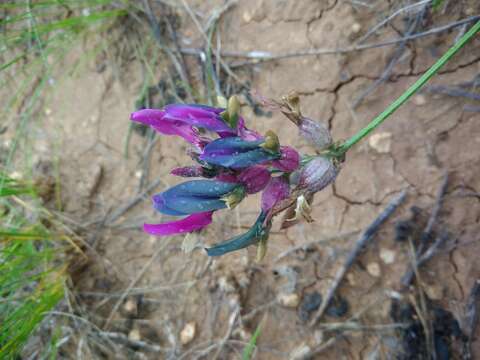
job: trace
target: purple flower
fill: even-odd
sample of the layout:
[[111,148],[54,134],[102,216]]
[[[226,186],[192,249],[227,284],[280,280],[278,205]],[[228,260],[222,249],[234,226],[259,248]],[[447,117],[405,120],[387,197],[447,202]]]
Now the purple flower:
[[175,221],[168,222],[160,224],[144,224],[144,231],[150,234],[161,236],[177,234],[198,231],[204,228],[209,225],[212,221],[212,217],[213,211],[208,212],[196,213],[189,216],[183,219]]
[[280,158],[280,154],[269,151],[261,147],[263,140],[251,141],[246,141],[238,137],[230,137],[215,140],[207,144],[199,158],[207,163],[228,168],[236,169],[245,168]]
[[213,180],[192,180],[177,185],[170,188],[162,193],[153,196],[153,200],[155,209],[164,214],[176,216],[188,215],[198,213],[217,210],[226,208],[230,206],[229,201],[229,197],[233,194],[240,196],[243,186],[239,184],[222,182]]
[[270,180],[271,176],[269,171],[263,166],[257,165],[248,168],[242,171],[237,177],[238,181],[244,185],[248,194],[253,194],[258,192],[264,189],[267,185]]
[[284,172],[292,172],[296,170],[299,166],[300,162],[300,156],[296,150],[288,146],[281,146],[280,149],[280,159],[272,161],[271,165],[275,168]]
[[288,180],[283,176],[279,177],[273,177],[270,181],[265,189],[262,194],[261,204],[261,208],[263,212],[268,213],[277,204],[281,201],[289,197],[290,192]]
[[209,140],[201,137],[197,129],[202,128],[218,134],[221,137],[239,136],[249,141],[261,138],[259,134],[254,131],[247,129],[243,118],[239,117],[236,129],[232,129],[227,123],[221,115],[226,109],[212,107],[203,105],[187,104],[173,104],[165,106],[163,110],[155,109],[145,109],[139,110],[131,114],[131,120],[148,125],[164,135],[174,135],[182,137],[188,142],[196,146],[201,149]]

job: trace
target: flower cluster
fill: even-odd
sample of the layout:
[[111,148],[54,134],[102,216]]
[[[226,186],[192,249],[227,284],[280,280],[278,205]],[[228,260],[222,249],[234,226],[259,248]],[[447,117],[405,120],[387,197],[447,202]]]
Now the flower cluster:
[[[333,162],[325,157],[310,159],[301,162],[300,156],[296,150],[290,147],[280,145],[278,137],[273,131],[268,131],[264,136],[245,127],[245,121],[239,114],[240,106],[237,97],[231,97],[228,102],[226,109],[199,105],[171,104],[161,110],[153,109],[143,109],[131,114],[131,120],[148,125],[163,135],[178,135],[192,145],[192,149],[189,153],[195,164],[173,169],[172,174],[188,178],[204,178],[186,181],[153,196],[154,208],[162,214],[183,217],[179,220],[158,224],[144,224],[144,230],[148,233],[160,236],[195,232],[203,229],[211,223],[214,212],[227,208],[232,209],[248,195],[262,192],[259,215],[252,227],[245,233],[206,249],[209,256],[217,256],[255,244],[259,244],[257,255],[263,257],[273,216],[288,207],[297,207],[295,201],[305,193],[313,193],[324,187],[335,178],[337,172]],[[318,126],[304,126],[306,122],[298,121],[300,133],[310,129],[318,130]],[[320,158],[322,162],[319,175],[311,164],[318,164]],[[307,137],[314,138],[316,143],[320,142],[310,130]]]

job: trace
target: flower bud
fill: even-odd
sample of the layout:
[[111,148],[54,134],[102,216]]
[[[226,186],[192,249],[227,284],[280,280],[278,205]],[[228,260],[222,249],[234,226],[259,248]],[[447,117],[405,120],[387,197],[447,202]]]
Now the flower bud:
[[280,145],[278,137],[275,132],[271,131],[273,130],[268,130],[265,135],[265,139],[263,145],[259,145],[266,150],[271,152],[274,153],[278,153],[280,148]]
[[246,192],[245,188],[242,186],[237,186],[237,187],[232,190],[232,191],[221,198],[225,203],[226,204],[228,209],[232,209],[236,206],[245,198]]
[[240,108],[240,103],[238,98],[235,94],[228,99],[227,108],[228,116],[232,119],[238,116]]
[[315,121],[306,117],[302,117],[300,122],[298,125],[300,136],[302,136],[307,142],[318,150],[322,150],[331,145],[332,139],[330,132],[326,125],[322,122]]
[[338,173],[338,170],[331,160],[323,156],[317,156],[304,165],[300,172],[300,178],[298,186],[300,188],[302,188],[311,193],[315,193],[321,190],[327,186],[334,181]]

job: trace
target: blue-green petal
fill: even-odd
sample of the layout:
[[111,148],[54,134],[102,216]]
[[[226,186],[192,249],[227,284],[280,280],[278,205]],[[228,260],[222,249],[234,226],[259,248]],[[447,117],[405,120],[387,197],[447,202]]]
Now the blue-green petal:
[[207,252],[208,256],[220,256],[233,251],[239,250],[259,242],[262,236],[264,236],[266,231],[263,225],[264,219],[265,221],[266,214],[262,212],[252,227],[245,233],[232,238],[226,241],[205,249]]

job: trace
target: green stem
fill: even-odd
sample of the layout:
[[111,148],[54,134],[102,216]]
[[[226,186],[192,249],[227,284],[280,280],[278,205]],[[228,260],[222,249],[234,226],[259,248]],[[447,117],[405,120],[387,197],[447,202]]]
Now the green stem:
[[480,21],[479,21],[466,33],[431,67],[406,91],[392,103],[380,114],[375,118],[365,127],[342,144],[338,148],[333,150],[332,153],[335,157],[341,157],[354,145],[366,136],[389,117],[391,115],[424,85],[429,81],[431,77],[437,73],[458,51],[480,31]]

